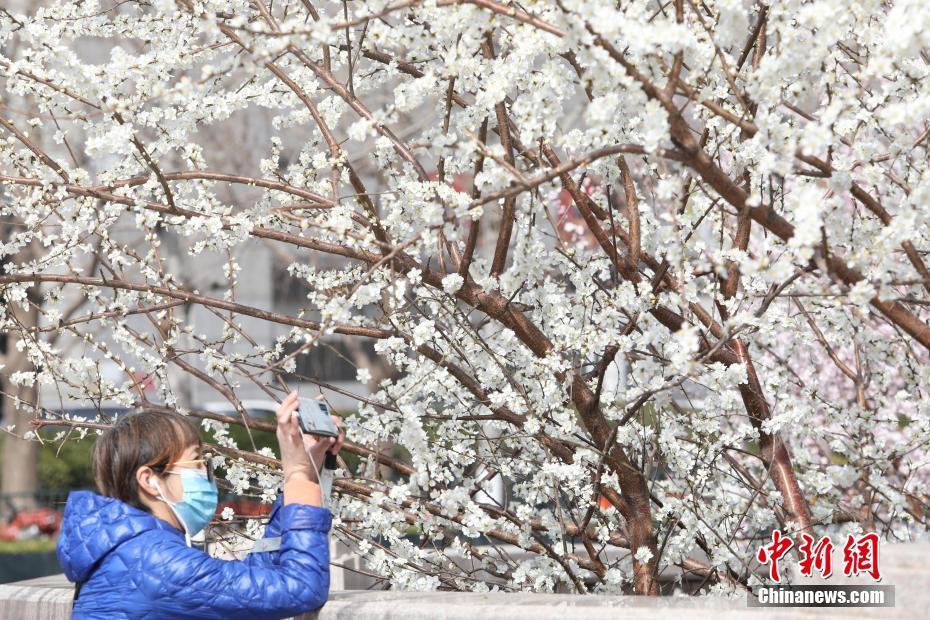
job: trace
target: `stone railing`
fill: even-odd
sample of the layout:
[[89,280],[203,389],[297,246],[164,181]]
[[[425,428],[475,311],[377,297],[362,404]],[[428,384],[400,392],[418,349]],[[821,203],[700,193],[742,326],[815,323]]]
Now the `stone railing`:
[[[568,620],[574,618],[589,620],[632,620],[674,617],[678,620],[725,620],[749,617],[805,619],[886,618],[916,619],[930,617],[930,544],[884,545],[881,550],[882,584],[895,586],[895,608],[815,608],[767,609],[747,608],[745,596],[732,598],[682,596],[653,598],[626,596],[583,596],[566,594],[417,592],[338,590],[331,592],[330,600],[321,611],[301,616],[298,620],[434,620],[440,618],[450,620]],[[22,620],[66,620],[70,615],[73,587],[61,574],[12,584],[0,585],[0,618]],[[829,585],[848,583],[841,577],[830,579]]]

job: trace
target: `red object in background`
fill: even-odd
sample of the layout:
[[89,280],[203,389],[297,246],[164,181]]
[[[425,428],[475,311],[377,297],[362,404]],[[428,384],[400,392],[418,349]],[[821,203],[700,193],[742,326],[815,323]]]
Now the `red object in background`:
[[0,526],[0,539],[7,541],[15,541],[24,538],[24,532],[32,530],[32,534],[26,537],[34,537],[39,535],[52,536],[58,533],[62,520],[62,514],[58,511],[47,508],[36,509],[19,511],[10,523]]
[[9,524],[0,525],[0,540],[8,542],[12,542],[19,539],[19,529],[14,527]]
[[149,391],[155,388],[155,376],[152,374],[137,372],[133,374],[133,380],[136,385],[144,391]]
[[237,499],[232,501],[223,503],[219,505],[217,514],[220,514],[226,507],[231,508],[237,516],[248,517],[258,517],[269,516],[271,509],[271,505],[252,500],[242,499]]
[[[451,183],[448,178],[446,180],[447,184],[451,186],[456,192],[465,192],[471,184],[471,175],[465,174],[457,174],[452,177]],[[439,177],[438,170],[434,170],[428,173],[428,178],[433,181],[438,180]]]
[[41,534],[52,535],[59,531],[62,520],[62,514],[58,511],[47,508],[40,508],[38,509],[20,511],[12,521],[12,525],[24,529],[32,526],[36,526]]

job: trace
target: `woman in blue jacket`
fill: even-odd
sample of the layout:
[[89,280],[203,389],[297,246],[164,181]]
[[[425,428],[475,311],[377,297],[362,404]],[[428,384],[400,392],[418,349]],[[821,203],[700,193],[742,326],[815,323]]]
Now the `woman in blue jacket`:
[[317,441],[301,433],[294,413],[298,402],[296,391],[285,399],[277,413],[277,433],[284,475],[283,497],[275,503],[264,537],[280,537],[279,549],[251,554],[241,561],[221,561],[190,545],[190,537],[202,530],[214,515],[218,496],[208,465],[203,458],[201,436],[187,417],[169,413],[146,412],[123,415],[97,441],[94,452],[94,475],[100,494],[83,491],[70,494],[56,551],[66,576],[78,585],[72,619],[286,618],[319,608],[327,599],[329,583],[328,533],[332,516],[323,506],[315,463],[321,463],[326,452],[338,452],[342,438]]

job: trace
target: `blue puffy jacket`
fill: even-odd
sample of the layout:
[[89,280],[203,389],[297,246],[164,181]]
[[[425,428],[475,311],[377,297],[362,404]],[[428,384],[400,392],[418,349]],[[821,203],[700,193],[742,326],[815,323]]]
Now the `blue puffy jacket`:
[[73,611],[73,619],[167,619],[214,618],[233,619],[284,618],[317,609],[326,602],[329,585],[329,554],[327,534],[331,526],[331,514],[327,509],[299,504],[283,505],[277,500],[265,532],[266,537],[281,536],[280,550],[251,554],[241,561],[216,560],[199,549],[187,547],[183,533],[157,517],[117,500],[81,490],[69,495],[57,549],[58,557],[68,579],[75,582],[84,582]]

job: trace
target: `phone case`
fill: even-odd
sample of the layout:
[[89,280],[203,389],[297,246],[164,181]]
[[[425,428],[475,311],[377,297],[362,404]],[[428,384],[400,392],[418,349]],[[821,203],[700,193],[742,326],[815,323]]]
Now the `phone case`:
[[307,398],[299,398],[298,418],[301,429],[304,434],[309,434],[318,436],[335,437],[339,436],[338,430],[333,422],[327,405],[320,401]]

